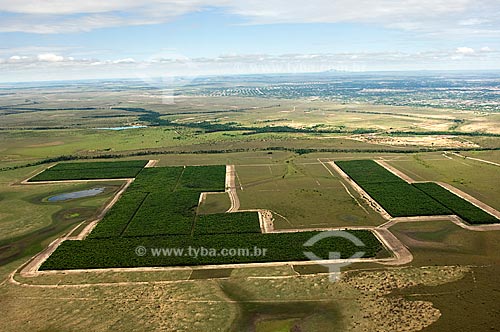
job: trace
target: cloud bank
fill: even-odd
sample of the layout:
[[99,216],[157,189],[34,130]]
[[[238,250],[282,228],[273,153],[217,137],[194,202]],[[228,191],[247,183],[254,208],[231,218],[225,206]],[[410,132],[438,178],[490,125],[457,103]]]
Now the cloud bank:
[[227,13],[241,17],[246,24],[309,23],[357,23],[374,24],[390,28],[421,32],[430,34],[483,35],[495,35],[500,33],[500,2],[496,0],[313,0],[306,1],[298,0],[120,0],[97,1],[49,0],[41,1],[25,0],[0,0],[0,32],[12,32],[17,31],[44,34],[89,31],[102,28],[166,23],[186,14],[214,8],[220,9]]
[[451,50],[410,53],[398,52],[315,54],[289,54],[277,55],[259,54],[237,55],[224,55],[214,58],[158,57],[143,61],[130,58],[113,59],[75,58],[53,53],[41,53],[37,55],[13,55],[0,59],[0,72],[2,72],[2,81],[18,81],[105,78],[131,78],[240,74],[292,73],[317,72],[332,70],[355,72],[386,70],[429,70],[500,69],[500,52],[488,47],[477,49],[464,46]]

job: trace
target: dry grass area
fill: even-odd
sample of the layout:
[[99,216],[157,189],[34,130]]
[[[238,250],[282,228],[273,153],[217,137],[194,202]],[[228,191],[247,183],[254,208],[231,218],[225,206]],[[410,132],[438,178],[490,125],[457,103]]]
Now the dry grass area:
[[408,146],[454,148],[468,148],[479,147],[479,145],[464,139],[453,136],[444,136],[442,135],[438,136],[434,135],[424,136],[404,136],[398,137],[375,135],[371,134],[369,135],[356,135],[350,136],[351,139],[367,143],[390,146]]
[[362,272],[346,276],[342,281],[359,290],[363,297],[357,300],[363,313],[364,320],[354,323],[352,330],[387,331],[417,331],[437,321],[441,315],[438,309],[434,308],[431,302],[423,301],[408,301],[398,296],[388,296],[391,292],[417,285],[435,286],[451,282],[462,278],[469,271],[467,267],[445,266],[441,267],[399,268],[375,272],[371,271]]
[[[429,301],[409,301],[401,296],[394,296],[393,291],[415,286],[430,286],[441,285],[461,279],[468,271],[467,267],[448,266],[434,267],[413,267],[347,272],[339,282],[330,282],[328,275],[298,275],[289,267],[287,271],[268,269],[237,269],[223,279],[186,280],[187,273],[165,274],[154,272],[143,282],[137,281],[138,274],[130,273],[130,281],[126,273],[116,274],[112,277],[118,283],[100,284],[68,285],[56,287],[19,286],[6,282],[0,287],[0,314],[5,318],[2,331],[52,330],[91,330],[96,331],[113,329],[123,331],[141,330],[212,331],[234,331],[235,324],[242,315],[246,315],[246,305],[259,306],[277,306],[294,303],[294,312],[299,314],[302,307],[314,303],[320,307],[327,304],[335,306],[341,319],[336,327],[344,331],[417,331],[435,322],[440,316],[440,312]],[[271,313],[265,316],[256,314],[254,321],[281,322],[285,317],[281,314],[274,317]],[[42,284],[46,284],[51,279],[56,283],[66,276],[60,275],[43,276]],[[230,295],[227,290],[231,287],[238,290],[237,298]],[[322,326],[321,318],[313,326]],[[311,319],[310,315],[300,319]],[[92,279],[87,273],[86,278]]]

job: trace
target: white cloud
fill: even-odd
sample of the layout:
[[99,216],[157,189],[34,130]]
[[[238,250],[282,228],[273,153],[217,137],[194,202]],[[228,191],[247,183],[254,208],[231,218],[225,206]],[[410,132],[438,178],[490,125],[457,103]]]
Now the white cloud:
[[470,69],[500,69],[500,51],[483,52],[476,51],[472,57],[467,51],[458,54],[456,49],[438,51],[413,53],[395,52],[372,52],[316,54],[286,54],[280,55],[258,54],[233,54],[210,58],[165,58],[140,61],[129,58],[115,60],[103,59],[73,59],[69,57],[47,53],[43,58],[50,61],[40,61],[38,56],[24,57],[15,55],[0,63],[1,80],[21,80],[85,78],[150,77],[185,75],[215,75],[226,74],[319,72],[333,69],[341,71],[391,70]]
[[489,48],[491,47],[485,46],[487,47],[483,47],[479,50],[482,52],[493,52],[493,49]]
[[38,33],[54,33],[88,31],[101,28],[134,25],[156,24],[166,22],[188,13],[204,10],[208,8],[219,8],[228,13],[243,17],[250,24],[303,23],[364,23],[381,25],[386,27],[430,33],[483,34],[491,34],[499,30],[500,12],[500,2],[496,0],[366,0],[275,0],[97,0],[78,1],[70,0],[44,0],[43,3],[33,0],[0,0],[0,12],[9,13],[3,16],[0,22],[0,31],[20,31]]
[[475,53],[475,50],[473,48],[467,47],[459,47],[456,49],[456,53],[462,55],[470,55]]
[[136,61],[132,58],[126,58],[124,59],[120,59],[112,61],[112,63],[116,64],[127,63],[135,63]]
[[[6,12],[30,14],[48,14],[52,15],[57,14],[97,13],[135,8],[141,1],[125,0],[105,0],[107,1],[97,0],[76,1],[70,0],[44,0],[43,2],[30,0],[18,0],[14,1],[10,0],[0,0],[0,10]],[[156,1],[148,1],[152,3]]]
[[64,57],[51,53],[42,53],[44,54],[39,54],[37,57],[38,61],[49,62],[59,62],[64,61]]
[[471,18],[467,19],[459,21],[459,25],[466,26],[472,26],[479,25],[490,22],[489,20],[478,18]]

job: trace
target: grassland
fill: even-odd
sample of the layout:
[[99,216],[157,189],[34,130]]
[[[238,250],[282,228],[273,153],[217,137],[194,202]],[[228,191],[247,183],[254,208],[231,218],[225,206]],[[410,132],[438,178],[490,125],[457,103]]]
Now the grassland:
[[[383,159],[418,180],[447,182],[500,210],[500,195],[496,181],[499,167],[440,153],[389,153],[423,149],[421,136],[390,134],[391,130],[415,132],[446,131],[450,137],[441,146],[442,134],[434,142],[427,139],[426,148],[453,148],[472,142],[480,147],[499,148],[499,137],[459,135],[479,130],[485,133],[498,133],[498,114],[468,110],[440,109],[357,104],[345,105],[323,100],[221,97],[181,97],[171,104],[163,104],[159,94],[119,87],[97,91],[94,87],[76,88],[59,86],[48,90],[22,89],[2,97],[2,106],[20,104],[25,106],[0,110],[0,168],[36,162],[46,158],[73,154],[84,158],[119,153],[130,154],[150,152],[170,154],[150,156],[162,166],[235,164],[239,180],[238,194],[244,209],[266,208],[275,211],[277,228],[300,228],[382,224],[383,220],[361,201],[367,212],[347,193],[340,179],[333,175],[317,160]],[[332,284],[326,276],[300,270],[291,266],[205,270],[188,268],[174,271],[129,272],[49,273],[34,278],[16,275],[16,279],[34,287],[11,284],[9,274],[74,224],[54,227],[53,216],[75,216],[74,223],[92,215],[111,196],[102,196],[58,204],[39,202],[52,194],[89,188],[86,184],[62,184],[19,186],[13,184],[39,171],[41,166],[0,172],[0,237],[11,244],[16,237],[38,232],[36,245],[14,257],[15,261],[0,263],[0,312],[4,331],[110,330],[251,330],[262,331],[294,328],[305,331],[358,329],[367,331],[408,329],[429,331],[494,330],[498,324],[498,258],[500,238],[498,232],[469,232],[448,222],[423,222],[399,224],[390,228],[414,254],[413,266],[401,269],[372,264],[354,265],[350,268],[377,268],[345,275],[345,280]],[[121,131],[99,130],[95,128],[141,123],[139,114],[118,109],[114,106],[141,107],[161,113],[163,119],[189,125],[203,120],[215,124],[233,122],[245,126],[261,127],[279,125],[308,128],[321,124],[346,133],[269,133],[249,134],[244,131],[211,132],[181,125]],[[228,207],[227,194],[209,194],[199,208],[200,213],[223,213]],[[142,186],[144,192],[177,184],[180,172]],[[496,151],[460,151],[464,155],[499,162]],[[268,148],[305,149],[331,149],[326,153],[297,154],[292,151],[263,151]],[[348,132],[359,128],[376,130],[375,139],[360,138]],[[87,210],[73,211],[78,203]],[[462,272],[463,265],[470,265],[470,272]],[[221,152],[216,154],[199,154],[210,150]],[[143,169],[139,176],[156,170]],[[438,321],[435,308],[443,314]]]
[[231,204],[229,197],[226,193],[210,193],[212,194],[205,195],[205,197],[198,207],[197,213],[201,215],[204,214],[217,214],[226,212],[230,208]]
[[498,178],[498,173],[499,167],[477,161],[449,155],[436,154],[416,154],[411,156],[396,158],[389,158],[388,163],[405,173],[417,181],[433,181],[444,182],[450,184],[496,209],[500,209],[500,197],[497,184],[494,179]]
[[96,196],[56,202],[49,202],[47,198],[63,193],[71,192],[95,188],[96,184],[77,184],[71,183],[29,186],[24,185],[14,185],[14,182],[36,170],[35,168],[0,173],[1,196],[0,201],[0,264],[5,264],[21,257],[33,255],[42,249],[46,244],[46,239],[59,235],[85,220],[90,220],[97,215],[99,210],[116,192],[123,183],[118,181],[108,181],[99,183],[98,187],[106,188],[104,192]]
[[[23,287],[5,283],[0,286],[3,316],[9,318],[4,330],[19,330],[19,322],[25,322],[35,329],[65,329],[69,327],[103,330],[111,325],[124,331],[147,327],[154,328],[190,329],[194,326],[198,329],[213,329],[218,327],[222,330],[253,326],[249,319],[260,327],[269,324],[288,324],[305,326],[314,318],[317,324],[332,324],[331,315],[338,315],[335,326],[342,329],[355,323],[371,329],[389,324],[416,324],[414,319],[397,314],[394,308],[400,308],[406,300],[400,300],[399,292],[387,297],[378,293],[359,291],[368,280],[367,289],[373,289],[372,281],[377,281],[380,288],[389,287],[388,280],[406,280],[402,275],[411,278],[413,287],[406,294],[429,292],[433,294],[448,293],[451,295],[433,295],[410,298],[426,301],[430,300],[444,313],[436,327],[445,332],[447,324],[475,325],[480,328],[491,325],[497,317],[494,313],[486,316],[477,315],[476,309],[489,310],[498,300],[489,282],[494,271],[475,270],[476,284],[468,276],[458,284],[438,267],[431,269],[411,268],[400,272],[391,268],[387,279],[377,279],[376,271],[367,271],[363,278],[352,275],[351,284],[328,282],[326,276],[310,274],[296,277],[297,272],[288,266],[256,269],[233,269],[221,274],[230,278],[227,283],[205,279],[202,273],[192,273],[191,269],[166,272],[117,272],[73,274],[51,274],[34,278],[18,278],[28,283],[61,284],[58,288]],[[233,163],[242,166],[237,168],[242,184],[274,178],[280,191],[264,197],[265,192],[260,190],[266,183],[246,187],[238,192],[243,203],[255,207],[281,204],[281,212],[293,222],[304,220],[303,227],[308,227],[313,219],[300,218],[299,204],[306,205],[308,191],[296,199],[292,199],[300,186],[321,191],[323,196],[314,196],[326,214],[315,213],[314,218],[334,225],[342,220],[334,217],[341,209],[337,201],[333,205],[327,196],[322,200],[330,186],[331,195],[347,195],[340,182],[318,163],[317,158],[332,159],[374,158],[374,154],[315,154],[295,156],[287,152],[254,152],[222,155],[175,155],[159,156],[160,165],[211,164]],[[497,232],[470,233],[447,222],[440,223],[447,229],[428,229],[434,222],[424,222],[413,224],[399,224],[390,229],[396,231],[410,226],[406,234],[420,239],[420,234],[430,242],[423,244],[398,236],[414,253],[416,266],[460,264],[491,264],[496,254]],[[8,185],[28,176],[36,167],[0,173],[4,180],[2,187],[3,199],[0,204],[13,204],[20,209],[28,207],[25,201],[13,201],[13,197],[4,195],[5,190],[30,192],[36,190],[44,194],[55,188],[80,188],[73,184],[65,184],[9,187]],[[396,163],[411,164],[413,156],[384,153],[377,155]],[[418,157],[427,161],[438,159],[452,164],[457,163],[435,154],[423,154]],[[23,262],[17,261],[0,269],[4,277]],[[455,292],[457,288],[464,289],[461,294],[472,303],[455,300]],[[268,166],[257,166],[264,162],[273,164],[273,174],[261,171]],[[36,228],[31,212],[23,214],[27,223]],[[477,179],[487,183],[488,173],[475,174]],[[413,314],[425,327],[424,312]],[[103,282],[123,282],[122,286],[105,286]],[[485,194],[496,192],[486,187],[477,188]],[[355,212],[364,213],[354,202],[350,201]],[[212,303],[208,308],[206,302],[190,302],[191,298]],[[75,309],[83,320],[74,321]],[[382,322],[375,318],[391,312]],[[288,276],[282,279],[264,279],[273,276]],[[77,287],[82,283],[92,283],[91,287]],[[136,282],[146,280],[151,282],[146,286]],[[291,304],[285,310],[283,300]],[[227,296],[237,302],[226,302]],[[456,303],[452,311],[448,303]],[[64,284],[76,285],[65,289]],[[217,277],[217,269],[210,276]],[[184,282],[192,274],[194,279]],[[253,307],[245,305],[252,300]],[[156,168],[142,171],[155,172]],[[286,160],[293,164],[289,169]],[[363,303],[353,300],[357,298],[362,299]],[[326,314],[314,315],[312,311]],[[235,286],[242,290],[235,293]],[[34,211],[32,206],[25,211]],[[168,315],[168,320],[160,319]]]
[[[383,223],[383,219],[372,210],[367,208],[363,210],[357,203],[364,204],[354,191],[347,192],[340,178],[315,159],[292,159],[282,162],[272,155],[262,158],[262,165],[236,165],[238,195],[241,203],[241,209],[267,209],[273,211],[275,229],[309,228],[349,226],[355,225],[362,226],[378,225]],[[316,202],[313,206],[308,203],[312,201]]]

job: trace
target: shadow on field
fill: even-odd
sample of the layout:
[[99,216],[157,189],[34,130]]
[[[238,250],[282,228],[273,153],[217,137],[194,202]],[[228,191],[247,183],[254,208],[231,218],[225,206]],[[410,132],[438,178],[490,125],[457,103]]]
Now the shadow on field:
[[496,265],[473,268],[463,279],[437,286],[418,286],[396,291],[392,294],[398,296],[402,295],[409,300],[431,301],[435,307],[441,311],[442,315],[439,320],[435,323],[422,330],[426,332],[471,331],[500,331],[500,310],[498,306],[500,302],[500,266]]
[[240,284],[229,281],[220,281],[219,283],[222,290],[227,297],[238,305],[238,314],[229,331],[248,332],[285,331],[295,332],[322,331],[326,332],[331,331],[341,331],[343,327],[341,316],[339,310],[338,305],[332,301],[290,301],[256,300],[254,296],[243,288]]

